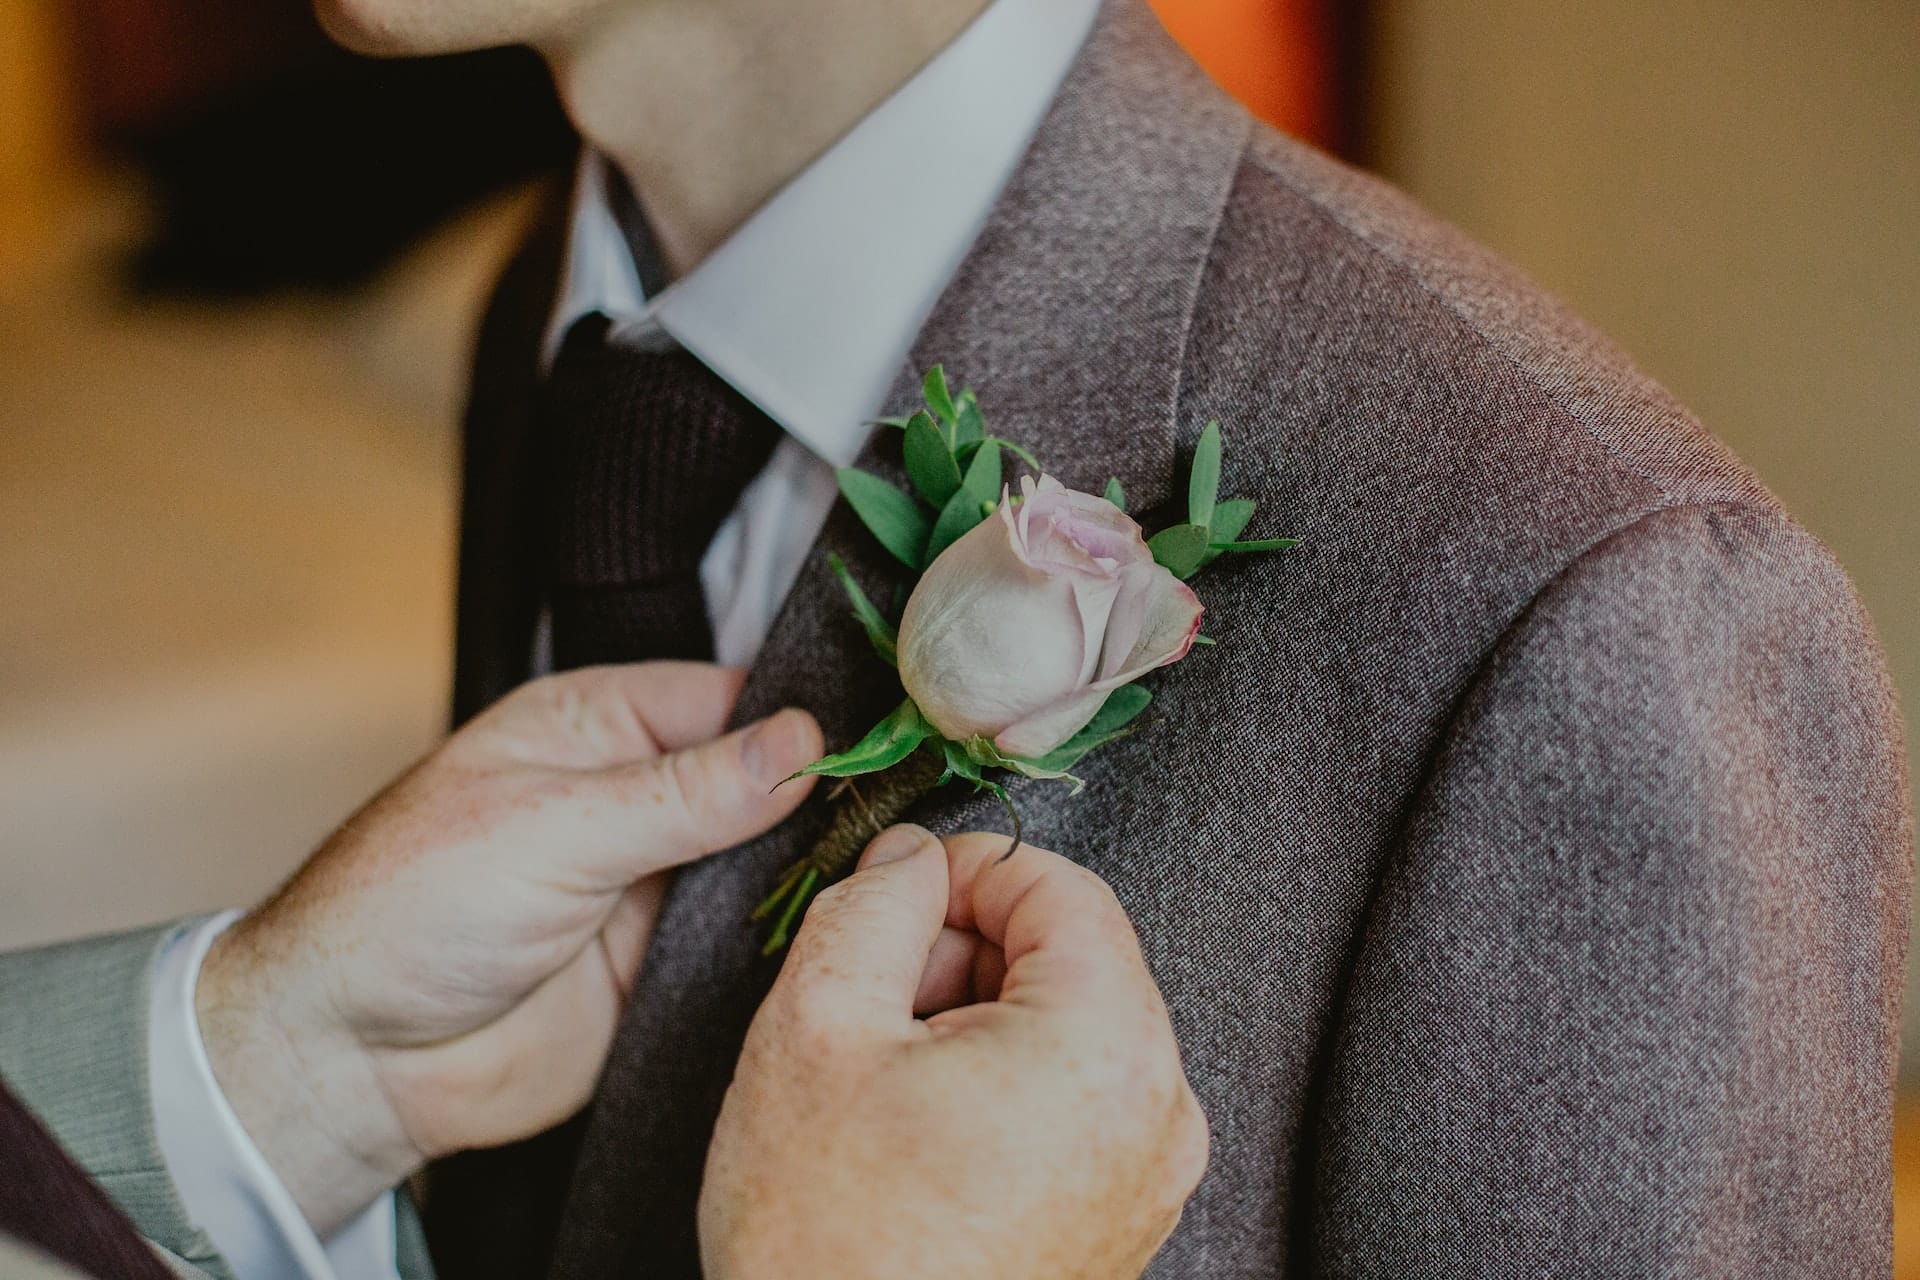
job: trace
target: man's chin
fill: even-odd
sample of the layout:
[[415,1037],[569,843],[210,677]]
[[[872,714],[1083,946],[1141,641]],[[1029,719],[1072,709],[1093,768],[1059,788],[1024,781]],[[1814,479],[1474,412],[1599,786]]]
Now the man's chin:
[[334,42],[354,52],[374,56],[397,56],[419,52],[397,38],[393,24],[379,21],[381,15],[371,12],[379,7],[378,0],[314,0],[314,11],[322,28]]
[[450,53],[521,42],[526,34],[512,30],[508,17],[517,6],[496,0],[467,4],[451,0],[312,0],[320,24],[331,39],[353,52],[380,57],[419,56]]

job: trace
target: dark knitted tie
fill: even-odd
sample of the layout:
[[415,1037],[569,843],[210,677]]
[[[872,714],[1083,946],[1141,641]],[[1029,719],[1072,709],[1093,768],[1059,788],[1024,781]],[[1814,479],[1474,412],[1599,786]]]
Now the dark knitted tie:
[[127,1219],[15,1096],[0,1082],[0,1232],[36,1246],[83,1273],[107,1279],[166,1280],[172,1274]]
[[549,599],[555,668],[662,658],[711,659],[712,639],[698,573],[700,559],[747,484],[763,468],[782,429],[688,352],[681,349],[635,350],[608,343],[608,318],[597,313],[580,319],[569,331],[544,391],[540,421],[550,460],[551,589]]

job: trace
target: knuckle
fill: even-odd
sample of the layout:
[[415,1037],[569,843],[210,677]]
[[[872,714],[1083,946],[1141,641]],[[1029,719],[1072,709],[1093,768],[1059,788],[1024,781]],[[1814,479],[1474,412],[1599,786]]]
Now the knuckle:
[[1175,1118],[1172,1175],[1177,1193],[1182,1203],[1197,1188],[1204,1175],[1210,1157],[1211,1139],[1210,1126],[1197,1100],[1190,1090],[1184,1090]]
[[673,753],[664,759],[662,768],[667,799],[683,820],[696,829],[703,817],[711,811],[714,797],[713,770],[706,752],[697,749]]
[[1063,858],[1060,865],[1063,873],[1077,881],[1085,892],[1102,903],[1118,908],[1118,899],[1107,881],[1089,868],[1075,862]]
[[1137,949],[1137,937],[1128,911],[1110,884],[1095,872],[1076,863],[1063,859],[1058,872],[1072,885],[1075,898],[1083,904],[1086,915],[1097,924],[1101,941],[1124,950]]
[[1164,1022],[1142,1021],[1117,1041],[1113,1070],[1117,1080],[1114,1088],[1115,1098],[1124,1098],[1126,1110],[1140,1121],[1135,1133],[1162,1149],[1184,1150],[1197,1144],[1203,1164],[1207,1140],[1207,1123],[1180,1060],[1178,1047]]
[[523,685],[512,693],[503,705],[517,709],[532,709],[554,716],[563,724],[572,724],[578,719],[585,701],[584,687],[590,678],[590,669],[545,674]]
[[1093,872],[1082,868],[1076,869],[1090,883],[1087,890],[1090,903],[1099,913],[1100,922],[1107,937],[1131,949],[1137,946],[1137,937],[1128,911],[1110,884]]
[[853,881],[849,879],[837,881],[816,893],[809,915],[831,916],[846,909],[849,897],[853,892]]
[[857,920],[885,914],[890,915],[911,906],[910,900],[892,882],[869,876],[858,876],[836,883],[828,892],[833,894],[834,914],[839,917]]
[[843,1043],[841,1005],[831,973],[796,956],[802,963],[789,973],[779,1026],[785,1053],[800,1061],[815,1063],[832,1060]]
[[500,705],[526,704],[547,704],[562,696],[569,686],[562,673],[548,673],[527,681],[511,691]]
[[817,947],[835,936],[856,935],[861,931],[915,910],[911,898],[897,886],[874,877],[857,875],[837,882],[818,893],[808,915]]

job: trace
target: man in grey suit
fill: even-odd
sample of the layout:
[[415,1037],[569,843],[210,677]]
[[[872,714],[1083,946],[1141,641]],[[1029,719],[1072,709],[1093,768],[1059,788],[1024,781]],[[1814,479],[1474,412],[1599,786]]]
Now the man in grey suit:
[[[542,46],[588,144],[578,180],[506,274],[480,341],[467,439],[457,709],[467,716],[543,665],[703,651],[752,666],[741,714],[805,704],[840,748],[885,713],[889,689],[820,561],[833,550],[876,592],[887,564],[845,512],[807,505],[826,462],[895,468],[886,439],[848,443],[832,424],[908,410],[930,364],[978,388],[990,423],[1082,490],[1119,475],[1134,510],[1162,508],[1205,421],[1226,424],[1228,490],[1260,500],[1254,534],[1299,534],[1301,549],[1223,568],[1205,585],[1214,647],[1162,674],[1156,723],[1090,762],[1086,795],[1015,783],[1029,832],[1108,878],[1138,923],[1215,1135],[1214,1160],[1154,1276],[1867,1274],[1889,1260],[1888,1133],[1912,846],[1896,711],[1871,630],[1841,570],[1733,457],[1621,354],[1510,269],[1380,184],[1254,124],[1171,44],[1141,0],[1109,0],[1077,28],[1072,4],[550,3],[435,29],[446,43],[512,37]],[[807,815],[677,878],[590,1110],[542,1143],[445,1167],[433,1227],[441,1255],[576,1276],[696,1274],[695,1196],[730,1064],[773,972],[741,921],[818,828]],[[360,0],[359,27],[390,49],[431,45],[400,0]],[[937,831],[991,822],[991,803],[939,794],[916,817]],[[912,240],[947,205],[973,203],[958,247]],[[1033,121],[992,132],[1008,100],[1040,102]],[[938,278],[914,303],[890,285]]]
[[[574,184],[507,271],[481,338],[467,432],[457,703],[464,719],[547,666],[708,654],[752,669],[735,713],[742,723],[797,703],[842,747],[885,711],[890,694],[820,559],[835,551],[873,588],[885,563],[833,496],[830,464],[898,465],[857,423],[908,408],[921,370],[937,361],[980,390],[990,421],[1079,489],[1119,476],[1136,511],[1161,509],[1204,422],[1227,424],[1227,490],[1260,500],[1258,532],[1301,534],[1300,550],[1219,569],[1206,585],[1214,647],[1157,678],[1158,723],[1088,762],[1085,796],[1015,784],[1030,833],[1107,879],[1136,922],[1214,1136],[1211,1166],[1149,1275],[1859,1275],[1888,1267],[1890,1100],[1912,844],[1897,723],[1882,661],[1845,576],[1743,468],[1615,350],[1501,264],[1376,183],[1254,125],[1172,46],[1140,0],[820,0],[342,0],[327,13],[337,32],[393,53],[525,39],[542,48],[588,145]],[[587,1112],[532,1143],[456,1158],[437,1169],[428,1232],[446,1273],[693,1276],[701,1271],[700,1185],[725,1146],[727,1083],[775,976],[743,919],[818,827],[808,813],[681,873],[664,900]],[[939,833],[990,822],[986,804],[941,794],[914,816]]]

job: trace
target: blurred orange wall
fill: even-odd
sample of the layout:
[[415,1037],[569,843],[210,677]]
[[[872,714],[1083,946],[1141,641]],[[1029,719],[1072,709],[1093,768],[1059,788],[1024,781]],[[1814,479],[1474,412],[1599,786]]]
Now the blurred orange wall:
[[68,171],[71,140],[62,124],[56,26],[50,0],[0,0],[0,282],[31,260],[46,237],[70,177]]
[[1220,84],[1270,124],[1331,150],[1339,141],[1336,8],[1340,0],[1150,0],[1171,33],[1203,64]]

